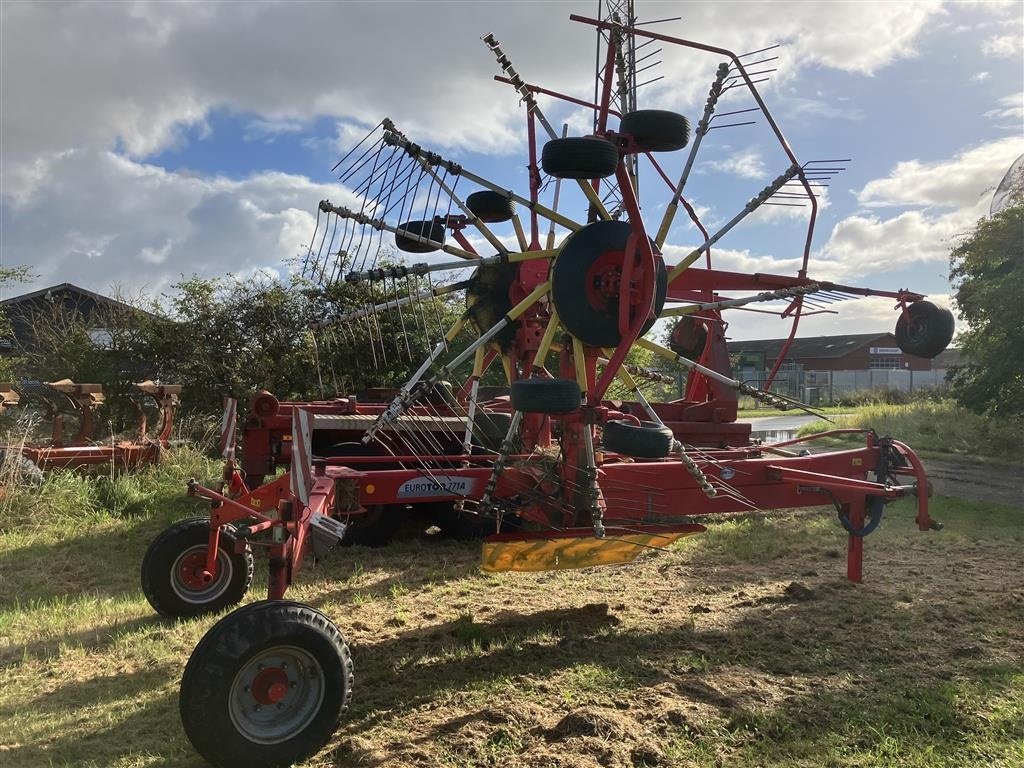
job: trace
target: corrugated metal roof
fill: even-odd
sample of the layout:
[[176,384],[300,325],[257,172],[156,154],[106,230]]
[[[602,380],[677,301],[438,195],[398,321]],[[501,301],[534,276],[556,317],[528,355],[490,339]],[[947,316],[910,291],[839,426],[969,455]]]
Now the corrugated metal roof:
[[[787,354],[787,359],[824,358],[840,358],[867,345],[890,347],[896,346],[895,337],[891,332],[795,338]],[[763,353],[767,360],[776,358],[785,343],[786,339],[730,341],[727,345],[729,353]]]

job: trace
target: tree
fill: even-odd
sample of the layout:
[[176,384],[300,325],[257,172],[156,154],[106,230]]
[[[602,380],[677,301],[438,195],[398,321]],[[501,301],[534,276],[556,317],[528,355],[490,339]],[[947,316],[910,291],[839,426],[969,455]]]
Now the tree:
[[[8,267],[0,265],[0,286],[27,281],[29,277],[28,268],[24,266]],[[14,378],[14,374],[20,362],[17,358],[12,356],[0,355],[0,380],[9,380]],[[13,352],[14,336],[14,331],[9,317],[4,309],[0,309],[0,341],[10,342]]]
[[958,344],[966,363],[954,368],[951,377],[951,391],[959,403],[972,410],[998,416],[1022,416],[1024,411],[1024,326],[1021,322],[1021,303],[1024,298],[1024,194],[1018,193],[1011,204],[996,214],[980,221],[951,252],[951,277],[955,290],[955,301],[968,327],[958,337]]

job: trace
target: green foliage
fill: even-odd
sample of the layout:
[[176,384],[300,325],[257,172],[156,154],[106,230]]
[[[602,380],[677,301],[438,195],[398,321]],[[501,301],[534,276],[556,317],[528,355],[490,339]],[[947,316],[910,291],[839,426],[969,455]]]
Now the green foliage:
[[[1019,438],[1024,428],[1024,418],[1000,417],[977,413],[949,400],[941,401],[919,401],[905,405],[878,404],[859,408],[852,414],[839,418],[834,424],[823,421],[812,422],[799,429],[798,434],[802,436],[838,428],[872,428],[882,435],[890,435],[922,452],[934,454],[953,454],[967,458],[980,457],[1019,462],[1024,460],[1024,451]],[[849,442],[861,444],[863,440],[860,435],[849,438]]]
[[959,403],[972,410],[1002,416],[1024,414],[1024,328],[1020,321],[1021,300],[1024,295],[1024,195],[1018,194],[1013,203],[992,217],[982,220],[951,252],[951,277],[956,288],[955,301],[969,328],[959,335],[958,344],[967,362],[955,368],[951,375],[952,391]]
[[[7,267],[0,264],[0,286],[23,282],[29,278],[28,268],[24,266]],[[12,379],[20,362],[18,358],[0,355],[0,380],[8,380]],[[13,328],[5,309],[0,308],[0,339],[8,339],[13,340]]]
[[[181,400],[186,411],[204,413],[219,412],[224,395],[242,398],[263,388],[283,399],[315,399],[342,395],[374,386],[395,386],[405,381],[463,308],[440,299],[416,303],[407,308],[320,329],[315,337],[310,325],[425,288],[410,279],[405,287],[345,286],[345,291],[316,291],[296,277],[286,283],[261,273],[247,277],[187,278],[173,286],[162,302],[120,299],[126,306],[99,306],[87,319],[79,308],[58,302],[41,302],[30,314],[33,342],[11,371],[12,376],[44,380],[69,379],[103,384],[109,400],[99,418],[116,433],[133,423],[131,411],[115,412],[117,405],[124,404],[132,382],[148,378],[186,385]],[[97,343],[96,328],[103,328],[102,341]]]

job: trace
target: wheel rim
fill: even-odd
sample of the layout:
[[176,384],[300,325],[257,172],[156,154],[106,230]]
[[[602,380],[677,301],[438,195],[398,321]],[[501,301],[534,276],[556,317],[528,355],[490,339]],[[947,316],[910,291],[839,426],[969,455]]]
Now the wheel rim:
[[262,744],[276,744],[288,740],[306,728],[319,712],[324,697],[325,675],[319,662],[309,652],[294,646],[278,646],[266,650],[252,657],[237,674],[232,684],[229,700],[229,712],[232,722],[240,734],[252,742]]
[[170,578],[172,590],[184,602],[192,604],[205,604],[220,597],[229,587],[233,574],[233,563],[225,551],[218,549],[216,576],[210,581],[204,581],[202,573],[206,565],[207,544],[193,546],[184,550],[172,564]]

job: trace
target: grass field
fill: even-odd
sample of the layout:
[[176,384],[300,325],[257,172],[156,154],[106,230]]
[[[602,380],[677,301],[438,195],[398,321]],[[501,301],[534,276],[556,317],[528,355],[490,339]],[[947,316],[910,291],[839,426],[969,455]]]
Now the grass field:
[[[844,427],[873,428],[881,435],[891,435],[912,446],[923,455],[953,457],[970,460],[1024,464],[1024,444],[1021,440],[1024,424],[1021,419],[993,419],[976,414],[950,401],[923,401],[904,405],[873,405],[849,409],[833,423],[818,421],[806,425],[797,432],[802,435]],[[851,437],[849,441],[860,443],[860,437]]]
[[[936,497],[932,514],[947,525],[942,533],[918,533],[908,503],[889,506],[884,524],[866,543],[866,584],[856,587],[844,581],[845,536],[829,511],[757,516],[722,522],[668,552],[653,553],[628,566],[546,574],[482,574],[476,545],[431,539],[415,531],[384,550],[349,549],[304,572],[290,595],[332,615],[353,648],[356,674],[355,695],[346,724],[312,766],[911,766],[1024,766],[1024,526],[1021,509]],[[178,450],[164,468],[113,480],[54,475],[40,491],[11,490],[0,506],[0,766],[201,766],[181,730],[176,691],[188,653],[216,618],[176,623],[157,619],[139,591],[138,565],[149,541],[170,522],[198,510],[181,492],[185,478],[215,476],[217,468],[189,450]],[[261,597],[260,561],[251,600]]]

